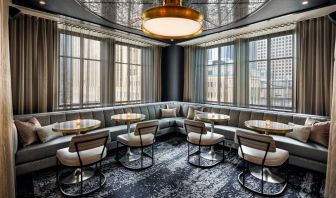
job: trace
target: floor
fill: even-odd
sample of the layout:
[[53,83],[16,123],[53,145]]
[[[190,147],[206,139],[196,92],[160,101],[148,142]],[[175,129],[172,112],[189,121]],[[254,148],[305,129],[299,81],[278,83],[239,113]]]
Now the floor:
[[[123,167],[115,161],[115,151],[110,152],[103,165],[107,181],[103,188],[88,197],[185,197],[197,197],[201,198],[210,197],[260,197],[246,190],[238,183],[237,178],[242,169],[242,161],[237,157],[235,149],[230,152],[227,148],[225,152],[227,156],[224,162],[210,169],[203,169],[192,166],[187,163],[187,144],[183,136],[170,136],[160,137],[155,145],[155,162],[154,166],[148,169],[140,171],[131,171]],[[49,168],[44,170],[21,176],[17,178],[17,197],[62,197],[55,183],[55,168]],[[287,188],[281,197],[322,197],[324,186],[324,175],[316,172],[307,170],[290,165],[289,172],[289,182]],[[272,191],[278,189],[279,186],[275,186],[265,183],[265,189]],[[252,186],[260,184],[252,179],[248,184]],[[79,189],[76,187],[71,187],[69,192],[74,192]],[[94,178],[87,187],[95,183]],[[284,173],[279,168],[279,173]],[[196,147],[191,150],[196,150]]]

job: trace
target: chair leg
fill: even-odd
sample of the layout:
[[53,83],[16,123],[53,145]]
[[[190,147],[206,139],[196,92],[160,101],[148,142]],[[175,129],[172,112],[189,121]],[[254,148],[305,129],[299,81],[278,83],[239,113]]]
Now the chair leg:
[[188,157],[187,158],[189,163],[190,159],[190,147],[189,149],[190,145],[188,141]]
[[224,140],[223,142],[223,149],[222,150],[223,154],[222,158],[223,156],[223,162],[225,158],[225,151]]
[[200,164],[201,160],[201,149],[200,148],[201,148],[199,144],[199,149],[198,148],[199,156],[198,161],[199,161],[198,165],[201,166],[201,162]]
[[143,151],[143,147],[141,147],[141,168],[143,168],[143,154],[144,156]]
[[117,140],[117,148],[116,157],[116,161],[119,161],[119,142]]
[[83,195],[83,170],[81,166],[81,195]]
[[101,178],[102,172],[101,174],[102,170],[101,172],[102,167],[101,164],[101,160],[99,163],[99,178],[100,188],[102,185],[102,181],[101,183],[102,176]]
[[56,159],[56,180],[58,187],[60,186],[59,183],[59,164],[57,156]]
[[264,173],[263,169],[264,171],[264,166],[262,166],[262,173],[261,171],[262,175],[261,179],[262,177],[261,182],[261,194],[263,194],[263,188],[264,182],[263,179]]
[[152,144],[152,164],[154,164],[154,144]]

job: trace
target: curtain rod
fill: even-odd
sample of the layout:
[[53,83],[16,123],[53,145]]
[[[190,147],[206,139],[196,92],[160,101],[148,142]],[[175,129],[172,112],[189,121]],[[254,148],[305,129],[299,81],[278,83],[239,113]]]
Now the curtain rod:
[[[150,40],[137,35],[122,31],[118,30],[111,30],[93,23],[88,22],[61,15],[56,15],[28,8],[10,3],[10,6],[18,9],[24,14],[31,15],[33,16],[51,20],[56,22],[74,26],[97,32],[108,35],[117,37],[123,40],[127,40],[144,44],[151,45],[167,46],[170,45],[162,42]],[[137,39],[131,39],[135,37],[137,37]],[[125,35],[126,33],[127,37],[123,35]]]

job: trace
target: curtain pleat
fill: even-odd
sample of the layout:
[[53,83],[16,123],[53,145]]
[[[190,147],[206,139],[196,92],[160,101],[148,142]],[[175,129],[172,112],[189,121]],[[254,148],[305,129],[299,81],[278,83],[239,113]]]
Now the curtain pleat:
[[[332,99],[331,118],[331,125],[329,138],[328,159],[327,171],[326,178],[325,197],[336,197],[336,190],[334,189],[336,185],[336,71],[334,68],[333,74],[333,78],[332,95],[331,93],[333,100]],[[335,40],[334,55],[334,67],[336,67],[336,42]]]
[[205,66],[205,48],[201,47],[191,46],[190,47],[186,47],[185,52],[184,75],[184,88],[183,95],[184,101],[204,103],[204,95],[205,69],[204,64]]
[[303,113],[322,115],[330,115],[331,101],[331,95],[333,76],[333,59],[334,49],[333,45],[335,42],[336,30],[335,25],[330,22],[327,16],[300,22],[297,25],[296,31],[297,35],[298,62],[297,69],[297,83],[296,81],[297,89],[297,99],[296,103],[298,112]]
[[156,102],[161,101],[161,47],[156,46],[154,47],[147,47],[142,49],[142,102],[146,103],[151,102]]
[[21,114],[43,112],[53,111],[55,102],[54,93],[54,85],[57,79],[55,77],[55,69],[57,65],[56,55],[57,51],[57,23],[53,21],[28,15],[21,15],[21,16],[10,21],[10,42],[11,40],[10,51],[12,88],[13,106],[13,110],[14,114]]

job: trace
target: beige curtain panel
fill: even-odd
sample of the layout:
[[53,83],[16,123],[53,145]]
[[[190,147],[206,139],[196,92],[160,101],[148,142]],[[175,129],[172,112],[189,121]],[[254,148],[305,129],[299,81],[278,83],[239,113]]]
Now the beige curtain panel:
[[319,18],[298,22],[296,30],[297,36],[297,50],[298,54],[297,75],[296,83],[297,85],[296,95],[297,112],[304,113],[322,115],[330,115],[331,103],[331,95],[333,76],[333,67],[334,61],[333,59],[336,30],[335,25],[329,21],[328,17],[323,17]]
[[[335,191],[336,183],[336,70],[334,70],[333,73],[334,78],[333,79],[332,94],[333,102],[332,100],[331,119],[331,124],[329,142],[328,162],[326,180],[325,197],[336,197],[336,189]],[[334,67],[336,67],[336,43],[335,41],[334,62]]]
[[13,121],[12,115],[11,90],[10,71],[9,48],[8,22],[9,10],[8,4],[8,0],[0,0],[0,59],[0,113],[0,152],[0,197],[13,198],[15,197],[15,172],[14,168],[15,166],[13,146],[13,140],[12,125]]
[[12,86],[13,108],[13,114],[21,114],[53,111],[54,107],[55,74],[57,64],[56,60],[57,48],[57,23],[53,21],[28,15],[22,15],[17,18],[10,21],[10,53]]

